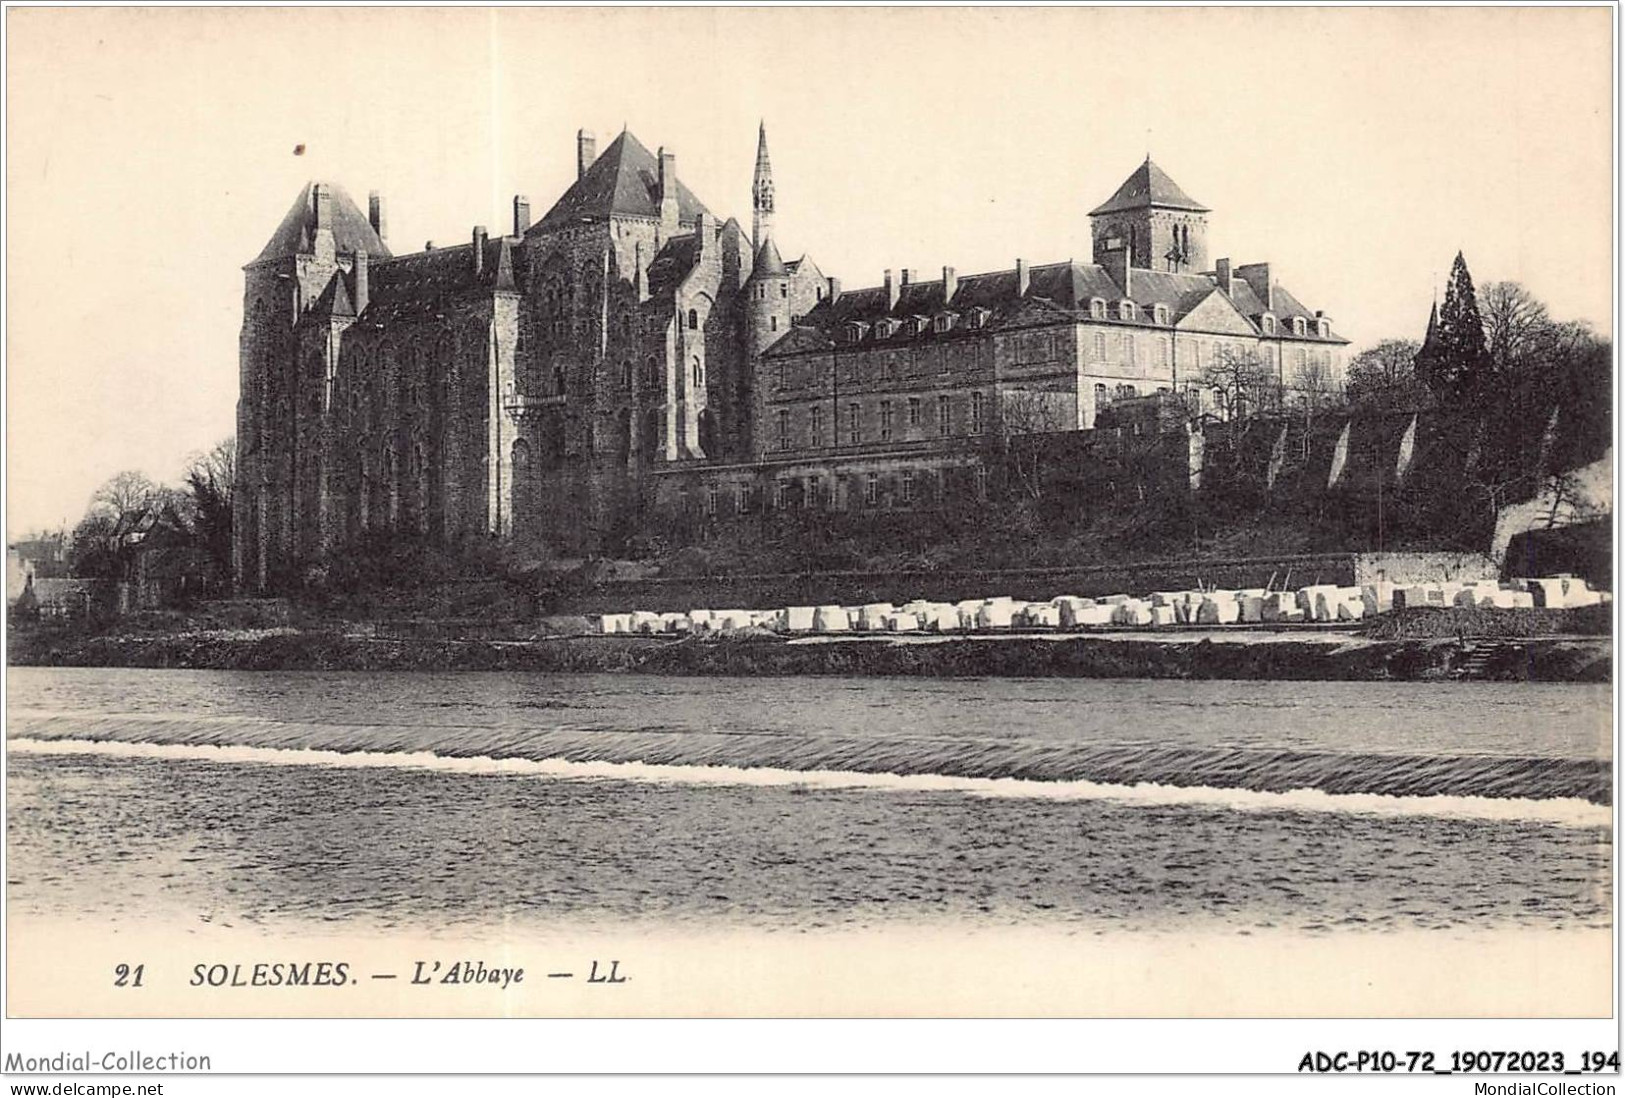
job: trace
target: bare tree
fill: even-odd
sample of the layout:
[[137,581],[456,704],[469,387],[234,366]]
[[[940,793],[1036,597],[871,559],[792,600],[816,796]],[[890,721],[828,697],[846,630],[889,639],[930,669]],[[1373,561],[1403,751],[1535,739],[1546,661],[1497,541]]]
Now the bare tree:
[[1415,374],[1415,359],[1422,346],[1415,341],[1406,339],[1385,339],[1355,355],[1347,366],[1346,394],[1350,403],[1362,407],[1384,410],[1417,408],[1428,400],[1428,391]]
[[1202,385],[1218,395],[1220,404],[1219,415],[1225,419],[1249,419],[1280,406],[1280,385],[1274,372],[1262,359],[1255,348],[1238,349],[1222,346],[1201,372]]
[[158,490],[156,485],[143,473],[131,470],[118,473],[96,489],[91,498],[87,513],[104,516],[118,522],[126,522],[144,515],[151,505]]
[[1487,283],[1478,293],[1478,306],[1483,325],[1486,347],[1497,372],[1505,373],[1545,351],[1552,338],[1554,326],[1546,307],[1520,283],[1509,281]]
[[1036,437],[1018,441],[1018,436],[1037,436],[1067,430],[1074,426],[1075,409],[1068,415],[1068,402],[1076,399],[1065,391],[1009,390],[1001,393],[998,426],[1007,466],[1013,480],[1030,500],[1041,498],[1043,492],[1042,473],[1042,444]]
[[161,504],[158,487],[144,474],[137,471],[124,471],[107,480],[93,493],[85,516],[74,530],[70,552],[73,570],[77,575],[110,579],[126,579],[133,565],[135,546],[154,517],[154,509]]

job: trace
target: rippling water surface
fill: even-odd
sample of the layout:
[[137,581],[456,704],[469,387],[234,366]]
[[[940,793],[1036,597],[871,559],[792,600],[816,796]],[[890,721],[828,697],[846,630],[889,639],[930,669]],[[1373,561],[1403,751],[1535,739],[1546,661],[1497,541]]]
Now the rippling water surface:
[[1135,928],[1206,925],[1307,929],[1522,925],[1609,926],[1611,811],[1608,688],[1570,685],[696,678],[588,676],[248,673],[26,668],[10,671],[7,870],[12,904],[30,913],[270,924],[289,919],[425,927],[600,918],[801,927],[931,919]]

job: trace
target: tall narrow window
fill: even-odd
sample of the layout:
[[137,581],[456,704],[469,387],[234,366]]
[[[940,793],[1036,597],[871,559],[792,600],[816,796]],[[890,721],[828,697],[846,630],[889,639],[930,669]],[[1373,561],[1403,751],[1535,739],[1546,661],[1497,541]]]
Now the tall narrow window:
[[780,511],[788,509],[790,484],[789,480],[777,480],[775,487],[775,499],[774,503],[775,509]]
[[908,400],[908,425],[911,430],[916,429],[920,426],[921,418],[921,400],[917,397],[910,397]]
[[900,487],[901,491],[901,498],[904,503],[911,503],[915,496],[916,474],[911,470],[905,470],[901,475]]
[[1093,335],[1093,356],[1096,362],[1103,362],[1106,358],[1106,334],[1103,332],[1095,332]]
[[691,364],[692,387],[696,390],[703,388],[703,376],[701,363],[699,357],[693,357]]
[[864,493],[865,503],[872,507],[877,505],[879,500],[879,478],[877,473],[870,472],[866,475]]
[[689,309],[687,315],[687,325],[690,330],[698,330],[698,314],[696,309]]
[[983,430],[983,395],[980,391],[971,393],[971,434],[981,434]]
[[860,405],[856,402],[849,404],[848,428],[849,442],[855,444],[861,442],[860,409]]
[[976,499],[984,501],[988,499],[988,471],[983,467],[978,467],[975,471],[974,478]]
[[812,446],[821,448],[824,444],[823,429],[823,407],[814,405],[809,411],[810,431],[810,441]]
[[880,426],[880,436],[882,441],[890,441],[892,437],[893,415],[892,401],[882,400],[880,406],[881,421]]
[[789,418],[789,410],[780,408],[777,413],[777,431],[778,449],[785,450],[790,449]]
[[938,426],[939,436],[949,436],[952,432],[951,398],[946,395],[939,395],[937,404]]
[[707,486],[704,506],[706,515],[712,517],[717,514],[719,498],[719,489],[715,484]]

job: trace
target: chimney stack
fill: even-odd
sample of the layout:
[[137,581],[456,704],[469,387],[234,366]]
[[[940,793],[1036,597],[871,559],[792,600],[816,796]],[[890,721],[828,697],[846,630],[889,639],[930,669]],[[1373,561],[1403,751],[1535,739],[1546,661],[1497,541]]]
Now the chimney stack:
[[1027,295],[1030,284],[1030,276],[1026,260],[1017,258],[1015,268],[1018,291],[1018,296],[1023,297]]
[[596,158],[596,141],[592,132],[582,129],[577,133],[577,145],[578,179],[585,174]]
[[1114,284],[1120,289],[1124,299],[1132,299],[1131,280],[1132,254],[1127,241],[1120,239],[1114,239],[1107,242],[1107,247],[1100,257],[1100,264]]
[[369,192],[369,220],[375,232],[381,240],[387,242],[387,224],[385,202],[380,192],[374,190]]
[[314,185],[314,232],[332,231],[331,195],[328,184],[319,182]]
[[841,295],[841,283],[839,279],[830,275],[827,279],[828,287],[827,296],[830,303],[838,300]]
[[1274,287],[1269,263],[1255,263],[1236,267],[1235,276],[1239,277],[1248,285],[1267,311],[1274,312]]
[[358,316],[365,312],[369,301],[370,292],[369,279],[369,256],[364,247],[355,252],[353,268],[354,290],[354,307]]
[[703,256],[714,237],[715,230],[710,218],[705,212],[701,211],[696,216],[695,229],[695,256]]
[[675,166],[675,154],[662,146],[658,152],[658,189],[660,203],[659,207],[662,237],[667,238],[676,233],[679,226],[679,208],[677,196],[677,178]]
[[916,271],[912,269],[905,268],[901,270],[901,287],[907,287],[912,282],[918,281],[915,277]]
[[1221,258],[1216,261],[1215,268],[1215,280],[1218,287],[1227,297],[1232,296],[1232,275],[1231,262],[1229,258]]
[[478,277],[483,276],[484,264],[484,254],[488,238],[487,228],[482,225],[475,225],[472,231],[472,267],[474,275]]
[[883,273],[883,285],[887,301],[888,310],[896,308],[899,297],[899,287],[894,283],[892,269],[886,269]]
[[529,199],[524,195],[516,194],[513,199],[513,236],[522,236],[531,225]]
[[951,303],[958,290],[958,282],[955,268],[946,265],[942,270],[944,301],[945,306]]
[[430,252],[434,251],[436,247],[435,243],[432,239],[426,241],[423,250],[426,252]]

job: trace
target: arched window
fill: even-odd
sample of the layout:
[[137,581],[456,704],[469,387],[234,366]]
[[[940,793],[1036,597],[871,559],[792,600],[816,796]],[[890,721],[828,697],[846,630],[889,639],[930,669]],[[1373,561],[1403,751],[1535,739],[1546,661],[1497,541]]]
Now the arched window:
[[703,387],[703,377],[700,359],[696,355],[691,362],[691,376],[692,386],[697,390]]
[[1136,313],[1136,306],[1132,301],[1124,300],[1119,303],[1119,318],[1125,320],[1131,320],[1135,319]]
[[651,354],[646,360],[644,372],[644,388],[652,393],[659,385],[659,369],[657,358]]
[[1274,335],[1276,328],[1275,318],[1271,315],[1266,313],[1261,316],[1261,325],[1263,333],[1269,335]]
[[687,325],[690,330],[698,330],[698,314],[696,309],[690,308],[687,313]]
[[1303,337],[1306,333],[1306,322],[1304,318],[1296,316],[1293,320],[1293,330],[1295,335]]
[[1096,297],[1090,300],[1090,313],[1092,318],[1097,319],[1104,319],[1106,315],[1106,302],[1101,298]]

